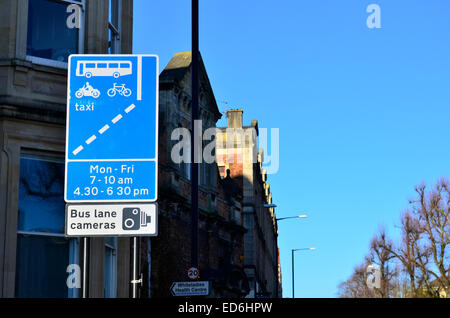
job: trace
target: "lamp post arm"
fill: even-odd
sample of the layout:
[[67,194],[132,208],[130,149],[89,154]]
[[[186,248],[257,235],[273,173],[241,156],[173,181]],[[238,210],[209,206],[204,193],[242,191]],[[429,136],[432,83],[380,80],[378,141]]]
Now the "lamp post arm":
[[297,216],[292,216],[288,217],[276,218],[276,221],[279,221],[287,219],[292,219],[301,218],[305,218],[308,216],[304,215],[301,215]]
[[306,248],[292,249],[291,254],[292,252],[292,298],[295,298],[295,293],[294,276],[294,253],[295,251],[308,250],[315,250],[316,248],[314,247],[312,248]]

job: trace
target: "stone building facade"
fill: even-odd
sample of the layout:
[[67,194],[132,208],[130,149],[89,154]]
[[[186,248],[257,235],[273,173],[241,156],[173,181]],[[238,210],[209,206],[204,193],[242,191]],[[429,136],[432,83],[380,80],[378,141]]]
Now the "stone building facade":
[[[133,0],[75,0],[71,1],[35,0],[1,0],[0,5],[0,297],[80,297],[80,288],[67,289],[67,265],[80,263],[82,252],[79,239],[64,238],[64,216],[65,212],[63,196],[67,73],[67,58],[72,53],[132,53],[132,30]],[[90,238],[89,297],[128,297],[130,285],[130,238]],[[70,28],[66,21],[72,12],[67,12],[67,7],[74,4],[81,8],[77,27]]]
[[[170,287],[173,282],[187,280],[186,271],[190,265],[190,201],[191,197],[190,178],[190,166],[188,162],[175,163],[171,156],[172,151],[180,139],[172,134],[177,128],[191,129],[191,52],[176,53],[160,75],[159,112],[160,127],[159,136],[159,183],[158,194],[159,216],[159,235],[151,240],[151,297],[170,297]],[[211,281],[211,290],[210,297],[244,297],[250,291],[243,264],[243,240],[246,230],[243,225],[241,200],[242,196],[239,187],[232,178],[220,178],[216,163],[201,162],[199,166],[199,257],[200,280]],[[200,59],[200,90],[199,99],[200,118],[202,122],[202,133],[208,128],[214,128],[218,120],[221,116],[203,63]],[[190,160],[190,154],[185,153],[186,158]]]
[[[64,237],[64,201],[63,197],[67,76],[67,59],[70,54],[132,54],[133,0],[0,0],[0,297],[80,297],[80,288],[67,288],[68,264],[80,265],[84,251],[79,239]],[[272,264],[272,242],[276,242],[268,210],[263,208],[263,202],[271,202],[270,190],[258,162],[250,173],[249,167],[231,167],[229,176],[214,163],[200,163],[199,207],[200,279],[211,281],[211,297],[238,297],[268,295],[274,287],[270,271]],[[190,265],[190,166],[188,162],[175,163],[171,158],[172,149],[178,141],[171,137],[175,128],[190,128],[191,53],[185,52],[175,55],[160,75],[159,109],[159,183],[158,187],[159,223],[158,238],[139,238],[140,248],[139,271],[143,280],[138,292],[140,297],[170,297],[170,286],[175,281],[186,280],[186,270]],[[89,238],[89,276],[88,297],[130,297],[131,264],[131,242],[129,238],[97,238]],[[221,116],[204,65],[200,62],[200,114],[203,130],[216,127],[216,123]],[[80,6],[79,27],[69,28],[67,7],[74,4]],[[246,178],[238,178],[239,170]]]
[[264,160],[262,149],[257,149],[257,138],[259,133],[257,120],[253,120],[250,126],[243,126],[243,110],[239,109],[227,110],[228,127],[217,128],[216,142],[217,146],[216,154],[220,173],[223,178],[229,170],[231,178],[237,181],[240,186],[243,196],[242,202],[243,210],[243,223],[247,231],[244,237],[244,263],[245,271],[250,283],[250,292],[248,297],[269,297],[273,298],[281,296],[279,292],[280,286],[279,263],[277,239],[278,231],[274,207],[266,207],[272,203],[272,196],[266,173],[262,166]]

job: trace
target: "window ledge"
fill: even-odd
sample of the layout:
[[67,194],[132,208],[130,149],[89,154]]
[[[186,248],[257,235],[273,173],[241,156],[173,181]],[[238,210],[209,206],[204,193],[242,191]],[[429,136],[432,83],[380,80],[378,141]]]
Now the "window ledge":
[[28,56],[27,54],[26,59],[26,60],[35,64],[52,67],[60,69],[64,69],[67,70],[68,68],[68,63],[59,61],[42,58],[33,56]]

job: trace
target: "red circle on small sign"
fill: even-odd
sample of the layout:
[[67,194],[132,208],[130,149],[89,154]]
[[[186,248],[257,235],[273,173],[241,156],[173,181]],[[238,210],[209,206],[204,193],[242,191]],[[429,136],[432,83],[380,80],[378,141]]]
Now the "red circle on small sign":
[[197,267],[193,266],[189,268],[188,268],[186,272],[188,279],[192,280],[196,280],[199,279],[200,275],[200,271]]

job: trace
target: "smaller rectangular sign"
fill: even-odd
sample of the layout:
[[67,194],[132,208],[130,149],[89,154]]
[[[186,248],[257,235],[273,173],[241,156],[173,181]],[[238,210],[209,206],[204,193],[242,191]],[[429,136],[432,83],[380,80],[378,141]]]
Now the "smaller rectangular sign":
[[209,295],[209,281],[193,281],[189,282],[174,282],[171,287],[171,291],[174,296],[204,296]]
[[66,227],[65,232],[66,236],[70,237],[109,236],[157,236],[157,205],[153,203],[149,204],[79,204],[81,205],[69,204],[66,205]]

